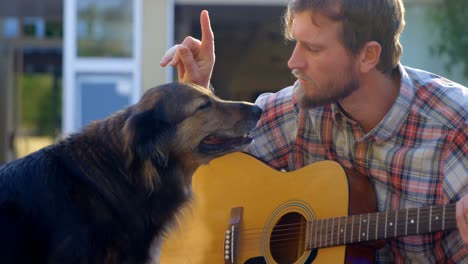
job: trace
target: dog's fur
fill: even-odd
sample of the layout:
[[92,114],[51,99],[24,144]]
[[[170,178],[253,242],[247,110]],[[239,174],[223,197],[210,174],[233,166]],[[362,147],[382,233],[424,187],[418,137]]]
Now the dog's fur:
[[103,120],[92,123],[79,132],[70,136],[56,144],[45,148],[23,158],[6,164],[0,168],[0,263],[158,263],[157,253],[164,235],[174,221],[178,211],[191,198],[191,177],[198,166],[227,153],[239,150],[252,140],[245,135],[254,128],[261,114],[260,108],[249,103],[226,101],[217,98],[207,89],[191,85],[177,84],[167,84],[148,90],[137,104],[128,107]]

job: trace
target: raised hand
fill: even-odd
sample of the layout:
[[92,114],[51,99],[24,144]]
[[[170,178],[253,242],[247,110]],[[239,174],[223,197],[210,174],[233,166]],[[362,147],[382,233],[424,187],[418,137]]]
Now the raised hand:
[[179,81],[185,83],[194,83],[204,87],[208,87],[211,77],[215,61],[214,44],[214,35],[211,26],[208,11],[202,10],[200,17],[201,30],[202,34],[201,41],[190,36],[186,37],[182,43],[174,46],[167,51],[159,64],[164,67],[168,65],[177,67]]
[[466,194],[457,202],[456,207],[456,215],[457,225],[462,238],[465,243],[466,246],[468,246],[468,194]]

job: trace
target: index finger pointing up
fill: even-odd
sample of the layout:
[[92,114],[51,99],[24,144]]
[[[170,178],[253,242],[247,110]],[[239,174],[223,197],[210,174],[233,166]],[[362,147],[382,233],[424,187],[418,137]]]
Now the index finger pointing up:
[[207,10],[203,10],[201,13],[200,17],[201,31],[202,35],[201,42],[202,49],[206,51],[211,53],[214,52],[214,35],[211,27],[209,15]]

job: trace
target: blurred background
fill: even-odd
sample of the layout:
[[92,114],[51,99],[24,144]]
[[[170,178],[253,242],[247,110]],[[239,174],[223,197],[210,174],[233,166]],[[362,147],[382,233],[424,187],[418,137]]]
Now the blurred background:
[[[293,79],[286,64],[292,49],[291,44],[284,41],[281,31],[281,18],[288,0],[35,0],[0,0],[0,164],[23,156],[53,142],[68,134],[78,130],[92,120],[100,119],[125,106],[136,102],[145,90],[159,84],[176,80],[174,70],[159,67],[159,62],[165,51],[188,35],[200,38],[199,14],[202,9],[209,10],[216,41],[216,62],[212,82],[220,98],[252,101],[262,92],[278,90],[292,83]],[[437,73],[468,86],[468,28],[464,22],[468,17],[468,0],[405,0],[406,12],[406,27],[402,37],[404,51],[402,60],[403,64]]]

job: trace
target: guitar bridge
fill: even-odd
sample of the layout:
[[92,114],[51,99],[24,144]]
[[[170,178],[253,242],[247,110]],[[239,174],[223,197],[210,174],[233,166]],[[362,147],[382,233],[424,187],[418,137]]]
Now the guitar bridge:
[[231,216],[225,233],[224,246],[224,264],[234,264],[236,263],[238,239],[239,227],[242,216],[242,207],[236,207],[231,209]]

